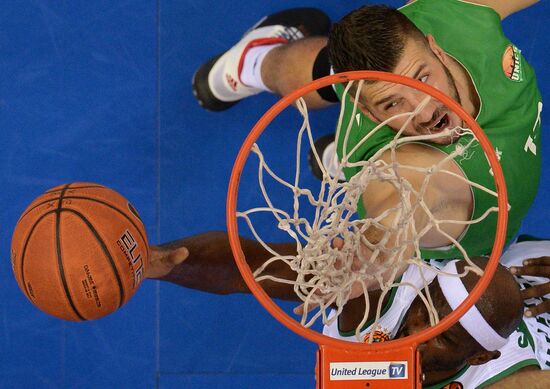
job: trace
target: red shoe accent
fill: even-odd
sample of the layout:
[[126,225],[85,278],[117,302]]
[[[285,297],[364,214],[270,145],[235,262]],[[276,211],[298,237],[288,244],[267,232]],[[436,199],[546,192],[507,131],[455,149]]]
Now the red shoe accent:
[[239,61],[238,68],[238,77],[240,82],[243,83],[240,77],[244,64],[244,60],[246,55],[249,50],[253,48],[258,46],[278,44],[284,44],[288,43],[288,39],[281,37],[271,37],[267,38],[260,38],[252,40],[246,45],[243,51]]
[[226,73],[226,80],[233,91],[237,92],[237,86],[238,84],[236,80],[234,80],[232,76],[228,73]]

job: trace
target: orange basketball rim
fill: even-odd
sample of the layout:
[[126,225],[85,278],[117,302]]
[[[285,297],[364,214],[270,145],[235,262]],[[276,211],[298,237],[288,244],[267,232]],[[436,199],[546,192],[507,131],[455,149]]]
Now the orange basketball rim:
[[[330,388],[369,388],[421,388],[421,378],[418,345],[436,336],[449,328],[460,319],[479,298],[487,287],[495,271],[504,246],[508,212],[508,203],[504,176],[493,147],[484,132],[473,118],[455,101],[438,90],[417,80],[390,73],[371,71],[355,71],[335,74],[315,80],[281,99],[266,112],[253,128],[245,140],[237,156],[230,179],[228,190],[226,213],[228,233],[233,254],[238,267],[247,285],[265,309],[281,323],[299,335],[319,345],[317,372],[317,388]],[[463,303],[437,324],[411,336],[390,341],[370,344],[348,342],[331,338],[303,326],[284,312],[269,296],[255,280],[252,271],[247,263],[240,244],[237,222],[237,201],[240,177],[252,147],[264,130],[277,115],[299,98],[322,87],[357,80],[386,81],[396,83],[422,91],[433,98],[443,103],[458,115],[475,135],[486,155],[493,172],[496,187],[498,208],[497,229],[491,255],[483,275]],[[399,367],[405,364],[412,367],[404,379],[400,380],[347,381],[331,380],[329,374],[330,367],[341,363],[360,368],[362,362],[376,363],[381,361],[388,362],[395,368],[390,374],[401,374]]]

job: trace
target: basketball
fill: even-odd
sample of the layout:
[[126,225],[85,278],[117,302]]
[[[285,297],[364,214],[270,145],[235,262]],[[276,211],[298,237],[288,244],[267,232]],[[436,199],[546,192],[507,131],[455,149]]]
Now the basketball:
[[149,254],[149,248],[144,226],[137,212],[127,199],[115,191],[99,184],[77,182],[58,186],[47,191],[35,199],[23,213],[16,224],[11,243],[11,259],[14,275],[21,290],[32,303],[46,313],[65,320],[78,321],[97,319],[115,311],[130,299],[142,281]]

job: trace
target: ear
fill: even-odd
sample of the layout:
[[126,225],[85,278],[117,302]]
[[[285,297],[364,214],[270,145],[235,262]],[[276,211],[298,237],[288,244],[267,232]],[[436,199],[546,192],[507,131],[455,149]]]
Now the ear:
[[[376,123],[380,123],[380,120],[375,117],[371,112],[366,105],[360,102],[359,101],[357,105],[359,109],[363,114],[364,114],[371,120]],[[350,97],[350,99],[352,102],[352,103],[356,100],[352,97]]]
[[501,354],[500,351],[496,350],[497,351],[490,351],[484,350],[477,353],[473,356],[467,359],[467,363],[470,365],[481,365],[486,363],[494,359],[495,359],[499,358]]
[[375,123],[380,123],[380,120],[377,119],[366,106],[365,106],[361,104],[359,105],[358,106],[362,113],[363,113],[371,120]]
[[430,34],[429,33],[426,37],[429,46],[433,53],[438,57],[440,61],[444,63],[446,62],[447,56],[445,52],[436,42],[434,37]]

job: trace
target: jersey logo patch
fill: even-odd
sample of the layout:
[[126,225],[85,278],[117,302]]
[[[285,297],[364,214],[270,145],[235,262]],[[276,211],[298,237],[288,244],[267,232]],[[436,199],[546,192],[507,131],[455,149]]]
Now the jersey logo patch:
[[523,81],[522,68],[520,50],[515,46],[511,44],[506,47],[502,59],[502,64],[503,70],[507,78],[513,81],[519,82]]
[[[372,342],[375,343],[389,341],[390,339],[390,335],[384,331],[379,330],[375,330],[372,336]],[[371,335],[371,332],[367,332],[363,338],[364,343],[368,343]]]

